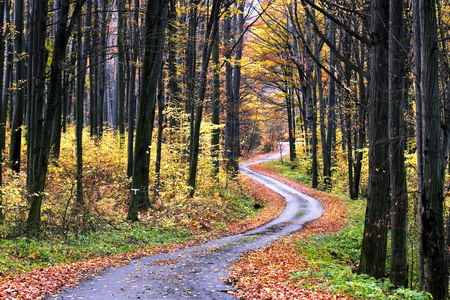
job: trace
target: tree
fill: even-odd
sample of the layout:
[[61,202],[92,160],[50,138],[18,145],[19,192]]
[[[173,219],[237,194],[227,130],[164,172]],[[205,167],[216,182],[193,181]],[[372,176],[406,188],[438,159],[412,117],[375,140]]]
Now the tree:
[[124,118],[125,102],[125,97],[124,72],[124,66],[125,62],[124,55],[124,37],[125,33],[124,22],[125,0],[117,0],[118,15],[117,34],[118,55],[117,76],[117,81],[118,83],[116,87],[117,89],[118,113],[118,122],[119,134],[122,141],[125,137],[125,122]]
[[[0,142],[0,189],[3,187],[2,175],[3,161],[3,157],[5,134],[5,125],[6,127],[5,121],[3,121],[5,113],[3,103],[3,95],[4,94],[0,93],[0,140],[3,142]],[[4,65],[5,51],[5,35],[4,22],[4,18],[0,18],[0,70],[3,70]],[[0,224],[2,224],[4,219],[3,214],[2,206],[3,200],[3,195],[1,191],[0,192]],[[5,11],[5,0],[0,0],[0,13]],[[0,72],[0,85],[4,84],[3,83],[3,72]],[[0,91],[4,90],[0,87]]]
[[419,280],[420,288],[432,294],[434,299],[447,299],[448,275],[445,268],[444,257],[443,195],[445,166],[443,157],[444,147],[442,142],[441,119],[441,106],[439,92],[438,67],[438,42],[436,12],[436,0],[414,0],[414,22],[416,44],[420,42],[420,83],[421,101],[415,109],[420,109],[422,120],[422,130],[417,132],[418,138],[417,143],[421,142],[422,152],[417,152],[418,158],[423,164],[422,174],[418,175],[419,181],[419,253],[420,257]]
[[390,0],[389,25],[389,117],[388,121],[389,131],[389,154],[390,176],[391,198],[391,221],[392,225],[391,236],[391,249],[390,278],[391,282],[397,285],[406,287],[408,282],[408,251],[407,242],[408,212],[408,202],[406,184],[405,159],[404,152],[405,146],[404,121],[403,119],[405,98],[406,92],[404,91],[405,85],[404,79],[406,75],[407,54],[405,44],[405,27],[403,15],[404,7],[404,0]]
[[[241,71],[241,63],[243,48],[243,44],[244,34],[243,30],[244,20],[244,11],[245,1],[241,1],[235,4],[237,7],[237,15],[229,16],[225,21],[226,26],[225,35],[229,35],[223,38],[231,42],[236,39],[235,45],[228,50],[225,55],[226,63],[226,96],[227,101],[226,108],[225,133],[225,138],[224,153],[226,160],[226,167],[232,178],[239,172],[239,166],[238,161],[240,154],[240,132],[239,111],[240,101]],[[235,59],[234,66],[231,65],[231,52],[235,47]],[[237,39],[233,38],[236,35]]]
[[25,87],[26,75],[24,72],[24,61],[25,57],[24,48],[24,0],[14,1],[14,25],[15,29],[14,42],[15,81],[15,92],[14,111],[12,119],[10,148],[9,167],[16,172],[20,172],[20,154],[22,134],[22,129],[24,112],[25,98]]
[[132,176],[133,164],[133,151],[134,133],[135,127],[136,105],[136,76],[137,70],[136,65],[138,60],[139,54],[139,25],[139,0],[134,0],[134,8],[135,8],[132,19],[130,16],[130,20],[132,32],[132,36],[131,40],[132,46],[132,52],[131,57],[132,61],[129,72],[130,76],[130,82],[128,92],[128,140],[127,151],[128,155],[127,166],[127,176],[130,177]]
[[205,96],[207,80],[206,76],[212,51],[212,37],[214,37],[217,30],[218,30],[219,16],[222,0],[214,1],[212,6],[210,16],[205,33],[205,40],[203,45],[202,58],[202,66],[199,77],[200,79],[199,85],[198,102],[195,113],[195,117],[193,130],[191,133],[191,139],[189,161],[189,172],[188,185],[191,189],[190,194],[191,198],[194,195],[196,184],[200,137],[200,130],[203,112],[203,104]]
[[167,18],[168,2],[164,0],[148,1],[145,13],[145,27],[143,65],[142,70],[140,95],[139,96],[139,108],[133,162],[133,170],[131,188],[131,195],[127,219],[133,222],[138,220],[138,209],[149,205],[149,196],[148,192],[149,180],[150,147],[154,123],[156,100],[156,92],[158,84],[158,79],[161,72],[165,41],[165,33]]
[[213,84],[212,101],[212,110],[211,123],[218,127],[212,129],[211,138],[211,152],[213,168],[213,175],[217,176],[219,172],[219,162],[220,140],[220,128],[218,128],[220,121],[220,55],[219,48],[220,40],[220,35],[218,30],[214,35],[212,54]]
[[385,276],[385,272],[387,245],[387,236],[389,221],[390,200],[389,189],[389,166],[388,119],[388,42],[389,0],[372,0],[371,5],[371,35],[372,39],[371,52],[369,90],[369,114],[368,119],[369,157],[369,170],[368,195],[364,226],[364,231],[359,272],[367,274],[376,278],[381,278]]
[[49,155],[51,148],[51,134],[56,107],[60,104],[62,85],[61,87],[63,62],[65,58],[65,51],[75,23],[79,15],[80,15],[84,0],[77,0],[74,5],[72,12],[71,18],[69,18],[70,8],[70,1],[66,0],[61,0],[53,43],[52,60],[50,67],[50,74],[47,85],[47,100],[41,132],[37,134],[41,137],[35,141],[36,145],[28,145],[35,148],[38,154],[36,166],[37,170],[33,179],[33,189],[31,192],[31,204],[27,220],[28,234],[32,236],[38,236],[40,231],[41,204],[43,199],[48,165]]

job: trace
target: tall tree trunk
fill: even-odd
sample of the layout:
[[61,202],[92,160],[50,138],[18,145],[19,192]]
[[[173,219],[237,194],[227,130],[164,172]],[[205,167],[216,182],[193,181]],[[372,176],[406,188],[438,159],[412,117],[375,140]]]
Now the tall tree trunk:
[[[6,27],[4,39],[5,47],[4,67],[4,71],[2,93],[2,101],[0,105],[2,105],[2,113],[0,116],[0,124],[4,124],[3,128],[0,125],[0,137],[6,135],[6,123],[8,114],[8,110],[9,104],[12,98],[10,88],[12,74],[13,58],[13,52],[11,48],[11,37],[10,30]],[[10,24],[11,20],[11,14],[9,13],[10,5],[10,0],[3,0],[4,5],[4,9],[0,12],[6,16],[5,21],[6,24]],[[4,151],[6,148],[5,139],[0,139],[0,151]],[[11,123],[12,114],[9,114]]]
[[405,67],[407,63],[407,55],[404,41],[405,37],[403,16],[404,0],[390,0],[389,33],[389,141],[390,184],[391,190],[391,220],[392,224],[391,237],[391,246],[390,279],[395,285],[407,287],[408,279],[408,258],[407,235],[408,220],[407,216],[408,212],[408,204],[406,184],[406,176],[404,151],[405,147],[404,121],[403,119],[405,98],[403,98],[406,93],[404,91],[404,79],[406,76]]
[[76,159],[77,163],[76,172],[77,191],[76,195],[77,203],[81,208],[84,204],[83,193],[83,186],[82,182],[83,178],[83,162],[82,158],[83,154],[83,149],[82,136],[84,124],[83,120],[84,118],[84,104],[85,86],[88,50],[90,46],[90,36],[91,18],[90,14],[92,7],[92,0],[87,0],[87,8],[86,6],[87,15],[85,22],[85,27],[82,31],[82,20],[79,21],[77,27],[78,43],[77,77],[76,109]]
[[212,105],[212,114],[211,121],[213,125],[218,127],[212,129],[211,138],[211,152],[213,171],[213,176],[217,177],[219,170],[219,162],[220,140],[220,128],[218,128],[220,121],[220,67],[219,54],[220,35],[218,30],[214,36],[212,53],[213,73],[213,82]]
[[127,176],[130,177],[132,176],[133,163],[133,152],[134,132],[135,128],[136,108],[136,76],[137,70],[136,66],[138,58],[139,52],[139,12],[140,0],[134,0],[134,9],[133,18],[130,17],[130,21],[132,32],[132,61],[130,69],[130,82],[128,92],[128,138],[127,153],[128,157],[127,164]]
[[[188,37],[186,49],[186,72],[185,76],[186,88],[186,111],[189,115],[190,129],[189,145],[192,146],[193,144],[195,120],[196,95],[195,91],[196,89],[197,55],[197,42],[198,10],[199,0],[190,0],[189,15],[188,33]],[[192,152],[190,151],[190,156]],[[188,158],[191,160],[192,158]]]
[[165,32],[167,20],[167,12],[168,2],[164,0],[158,0],[156,1],[148,1],[145,16],[145,35],[143,65],[140,94],[139,99],[139,109],[136,133],[135,146],[133,162],[133,171],[131,187],[131,196],[127,219],[133,222],[138,220],[138,209],[149,205],[149,196],[148,192],[149,180],[150,147],[154,123],[156,96],[158,81],[161,71],[165,40]]
[[125,122],[124,118],[125,102],[124,66],[125,62],[124,55],[124,32],[125,34],[124,22],[125,0],[117,0],[118,14],[117,38],[118,52],[117,80],[117,90],[118,112],[118,125],[121,144],[124,142],[125,136]]
[[44,0],[42,1],[33,1],[33,5],[31,18],[33,23],[30,34],[29,45],[30,49],[36,49],[29,54],[28,61],[29,78],[32,82],[28,86],[29,95],[28,96],[28,121],[27,142],[28,146],[27,150],[27,187],[28,191],[33,191],[34,185],[34,178],[36,177],[38,158],[39,141],[42,128],[42,122],[45,99],[45,88],[46,68],[47,56],[45,46],[47,25],[46,23],[48,7],[48,2]]
[[[366,92],[365,85],[364,76],[358,73],[358,84],[360,104],[358,110],[358,118],[356,140],[357,138],[356,147],[354,174],[354,180],[355,200],[359,197],[360,184],[361,178],[361,174],[363,158],[363,150],[365,146],[366,142],[365,128],[366,118],[366,112],[365,107],[367,106],[366,99]],[[362,61],[365,61],[365,49],[364,44],[360,43],[359,51],[356,51],[357,59],[360,63],[359,64],[360,66]]]
[[[98,82],[97,86],[98,94],[98,101],[97,106],[96,117],[98,130],[97,130],[99,138],[103,135],[103,131],[104,123],[107,119],[103,117],[107,109],[105,104],[106,100],[107,87],[106,66],[106,51],[102,51],[99,57],[99,62],[97,66]],[[100,28],[101,28],[99,45],[101,49],[107,49],[107,31],[109,27],[108,24],[108,16],[107,14],[108,0],[103,0],[101,10],[101,23]],[[97,7],[96,5],[96,10],[98,10]]]
[[155,169],[155,177],[153,191],[153,199],[152,204],[156,203],[159,197],[159,193],[161,184],[161,169],[162,147],[163,138],[164,122],[164,108],[165,104],[164,95],[164,81],[163,77],[164,73],[162,72],[159,80],[158,97],[158,126],[156,154]]
[[287,110],[288,132],[289,140],[290,160],[291,162],[295,161],[296,157],[295,140],[294,130],[295,124],[295,118],[292,113],[293,112],[292,108],[293,104],[293,96],[292,90],[290,87],[292,79],[292,72],[288,71],[286,75],[285,94],[286,106]]
[[[323,169],[324,183],[327,188],[331,188],[331,172],[332,162],[333,140],[335,136],[336,119],[335,115],[336,93],[336,88],[334,80],[331,77],[329,81],[328,94],[328,114],[326,134],[326,139],[323,145],[325,149],[323,153]],[[329,33],[330,41],[335,47],[336,41],[336,31],[335,24],[330,20],[330,29]],[[330,50],[330,72],[334,74],[336,66],[336,58],[334,53]]]
[[[355,193],[356,195],[353,168],[353,148],[352,141],[353,127],[351,97],[348,92],[341,88],[343,96],[342,96],[344,104],[344,119],[346,132],[347,150],[348,181],[350,198],[355,199],[356,198]],[[349,34],[344,33],[343,44],[343,55],[347,58],[345,59],[351,60],[351,43]],[[345,63],[344,68],[344,81],[346,86],[351,86],[352,73],[349,65]]]
[[436,11],[436,2],[432,0],[419,0],[420,17],[421,61],[421,80],[423,129],[422,133],[423,149],[423,161],[422,196],[419,203],[419,235],[423,268],[421,268],[420,287],[433,295],[433,299],[447,299],[448,276],[446,272],[444,260],[444,250],[443,193],[445,166],[442,159],[443,151],[441,125],[441,105],[439,96],[438,57],[438,45]]
[[205,35],[205,41],[203,46],[202,61],[202,67],[200,75],[200,81],[198,101],[198,105],[196,109],[193,137],[190,149],[189,175],[188,186],[191,187],[190,194],[191,198],[194,195],[196,184],[200,136],[200,132],[203,110],[203,103],[205,96],[207,80],[206,77],[212,50],[212,46],[211,37],[213,37],[218,29],[220,7],[222,3],[222,0],[216,0],[218,1],[213,1],[213,3]]
[[389,219],[390,200],[389,191],[389,162],[388,123],[388,59],[388,42],[389,0],[372,0],[371,5],[371,33],[372,37],[369,90],[369,118],[368,122],[369,128],[368,132],[369,142],[369,171],[368,194],[361,254],[360,272],[378,278],[386,276],[385,271],[387,248],[387,235]]
[[[2,189],[3,185],[2,178],[3,156],[4,146],[3,144],[5,139],[5,121],[3,121],[5,113],[3,105],[3,92],[0,95],[0,140],[3,142],[0,142],[0,224],[2,224],[4,219],[2,207],[3,201],[3,194]],[[5,54],[5,35],[4,20],[3,16],[0,20],[0,85],[3,85],[3,79],[4,73],[3,73]],[[4,12],[5,8],[5,0],[0,0],[0,14]],[[0,87],[0,91],[3,91],[3,88]]]
[[28,234],[32,236],[39,236],[41,207],[45,187],[49,155],[51,148],[51,134],[55,111],[61,99],[61,88],[63,62],[68,41],[74,26],[74,22],[81,13],[81,10],[84,0],[77,0],[73,8],[70,24],[69,21],[69,15],[70,1],[66,0],[62,0],[54,37],[52,61],[50,67],[50,74],[47,91],[47,103],[45,111],[42,129],[37,150],[39,154],[37,166],[36,178],[33,180],[34,184],[34,188],[32,192],[31,203],[27,221]]
[[14,110],[12,119],[10,147],[9,166],[13,171],[18,172],[20,171],[21,150],[22,128],[24,115],[25,95],[25,85],[26,75],[24,72],[24,9],[25,11],[24,0],[14,1],[14,24],[15,28],[14,43],[15,78],[16,89],[15,93]]
[[233,85],[234,93],[233,116],[232,125],[233,129],[232,148],[233,155],[232,159],[235,160],[233,164],[235,168],[234,172],[237,173],[239,169],[238,161],[241,154],[240,149],[240,117],[239,113],[240,109],[240,105],[241,69],[241,63],[243,51],[244,31],[244,12],[245,0],[243,0],[236,4],[238,6],[237,8],[238,14],[235,19],[236,23],[234,27],[235,35],[239,38],[236,42],[235,59],[233,73]]

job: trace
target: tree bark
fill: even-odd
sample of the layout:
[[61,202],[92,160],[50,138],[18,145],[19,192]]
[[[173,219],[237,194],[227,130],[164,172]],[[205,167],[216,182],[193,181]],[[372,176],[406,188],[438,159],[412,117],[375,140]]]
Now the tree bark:
[[164,86],[163,71],[159,79],[158,102],[158,123],[157,144],[155,166],[155,177],[153,191],[153,199],[152,204],[156,203],[159,197],[159,193],[161,184],[161,169],[162,147],[163,140],[164,120],[164,108],[165,104],[164,93]]
[[[5,121],[3,121],[5,113],[3,105],[3,92],[0,95],[0,140],[3,142],[0,142],[0,224],[2,224],[4,219],[2,207],[3,201],[3,194],[2,189],[3,185],[2,177],[3,161],[4,157],[3,157],[5,134]],[[4,85],[3,84],[3,78],[4,74],[2,71],[4,67],[5,49],[5,37],[4,22],[4,18],[0,18],[0,85]],[[5,8],[5,0],[0,0],[0,14],[4,12]],[[0,86],[0,91],[3,91],[3,88]]]
[[213,82],[212,105],[212,114],[211,121],[213,125],[218,127],[212,129],[211,138],[211,154],[213,171],[213,175],[216,179],[219,172],[219,162],[220,140],[220,128],[218,128],[220,121],[220,67],[219,54],[220,35],[218,30],[214,36],[212,53],[213,73]]
[[138,221],[138,211],[139,207],[145,207],[149,205],[149,196],[148,192],[149,182],[149,174],[150,152],[151,141],[154,124],[156,97],[156,92],[161,71],[165,40],[165,32],[167,20],[167,12],[168,2],[164,0],[148,1],[147,4],[145,18],[145,35],[143,65],[141,86],[139,100],[139,107],[133,163],[133,171],[131,187],[131,196],[127,219],[133,222]]
[[70,1],[66,0],[62,0],[55,33],[52,60],[50,68],[50,74],[47,91],[47,103],[43,121],[42,132],[40,135],[40,145],[36,148],[39,154],[37,166],[36,178],[33,180],[34,184],[34,188],[32,192],[31,204],[27,221],[28,234],[32,236],[39,236],[40,224],[41,206],[45,187],[49,155],[51,148],[51,134],[55,111],[61,99],[61,88],[63,63],[65,56],[65,52],[69,38],[74,26],[74,22],[81,13],[81,10],[84,0],[77,0],[74,6],[71,18],[69,23],[69,15]]
[[12,119],[10,147],[9,166],[13,171],[18,172],[20,171],[21,150],[22,128],[24,115],[25,95],[25,83],[26,77],[24,73],[24,28],[24,0],[14,1],[14,24],[15,28],[14,43],[15,78],[16,89],[15,91],[14,110]]
[[406,176],[404,151],[405,147],[404,122],[403,118],[405,101],[404,96],[404,79],[406,76],[405,67],[407,63],[407,57],[405,43],[404,44],[405,37],[403,15],[403,0],[390,0],[389,33],[389,118],[388,122],[389,128],[389,152],[390,174],[391,198],[391,246],[390,279],[395,285],[407,287],[408,279],[408,255],[407,238],[408,220],[407,216],[408,212],[408,204],[406,184]]
[[128,155],[127,166],[127,176],[130,177],[132,176],[133,164],[133,146],[135,125],[136,113],[136,75],[137,71],[136,64],[138,59],[139,49],[139,11],[140,1],[136,0],[134,2],[135,10],[133,16],[130,20],[132,31],[132,62],[130,68],[130,82],[128,92],[128,140],[127,151]]
[[202,60],[202,67],[200,75],[200,81],[198,103],[196,110],[193,135],[192,143],[190,149],[189,174],[188,185],[191,189],[190,194],[191,198],[195,192],[198,162],[200,136],[200,132],[203,110],[203,104],[205,96],[207,80],[206,77],[212,50],[212,46],[211,37],[213,37],[218,29],[220,7],[223,0],[219,0],[217,1],[213,1],[213,3],[206,31],[205,40],[203,47]]
[[124,23],[125,0],[117,0],[118,13],[117,40],[118,57],[117,76],[117,90],[118,112],[118,125],[121,144],[124,142],[125,136],[125,121],[124,117],[125,103],[125,85],[124,66],[125,62],[124,55],[124,34],[125,32]]
[[439,96],[438,57],[438,44],[436,10],[436,2],[432,0],[419,0],[420,16],[421,66],[422,118],[423,163],[422,196],[419,203],[419,235],[423,268],[421,268],[420,287],[433,295],[433,299],[447,299],[448,277],[445,267],[444,253],[445,249],[444,239],[443,204],[443,193],[445,166],[442,157],[443,152],[441,122],[441,105]]
[[369,172],[368,195],[364,226],[364,231],[359,272],[367,274],[376,278],[381,278],[385,276],[385,271],[387,248],[387,237],[389,218],[390,201],[389,190],[389,162],[388,123],[388,53],[388,42],[389,0],[372,0],[371,5],[371,33],[372,37],[369,90],[369,118],[368,122],[369,152]]

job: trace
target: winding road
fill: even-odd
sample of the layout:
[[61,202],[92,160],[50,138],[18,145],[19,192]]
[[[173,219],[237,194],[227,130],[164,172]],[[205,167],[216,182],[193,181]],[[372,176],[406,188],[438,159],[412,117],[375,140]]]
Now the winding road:
[[257,161],[241,165],[240,172],[265,185],[277,193],[285,197],[287,204],[286,208],[279,217],[260,227],[241,234],[223,237],[203,244],[169,253],[153,255],[131,261],[127,266],[107,269],[99,274],[84,281],[79,286],[52,297],[49,299],[181,299],[190,298],[210,300],[215,299],[237,299],[229,293],[234,288],[222,281],[227,277],[226,269],[248,251],[254,250],[278,239],[283,236],[301,229],[304,224],[318,218],[322,215],[322,209],[318,201],[311,197],[301,193],[285,184],[266,176],[257,173],[249,169],[250,165],[277,159],[281,156],[279,152]]

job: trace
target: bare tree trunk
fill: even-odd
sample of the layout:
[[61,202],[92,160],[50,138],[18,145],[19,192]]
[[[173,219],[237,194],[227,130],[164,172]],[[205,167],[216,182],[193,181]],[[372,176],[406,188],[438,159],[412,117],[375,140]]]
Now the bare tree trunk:
[[14,1],[14,23],[15,27],[14,44],[15,77],[16,88],[15,93],[14,110],[12,119],[10,147],[9,166],[13,171],[18,172],[20,171],[22,128],[24,115],[25,95],[25,85],[26,75],[24,72],[24,61],[25,57],[23,56],[24,48],[24,0]]
[[[331,187],[331,179],[332,175],[331,173],[332,161],[333,141],[335,137],[336,119],[335,107],[336,105],[336,84],[332,78],[330,78],[328,90],[327,126],[326,133],[325,149],[324,156],[323,173],[325,186],[329,188]],[[336,31],[335,24],[330,20],[330,29],[329,31],[330,41],[335,47],[336,41]],[[330,52],[330,70],[334,75],[337,62],[335,55],[331,50]]]
[[388,114],[388,59],[388,42],[389,0],[372,0],[371,5],[371,29],[372,35],[369,90],[369,129],[368,133],[369,141],[369,186],[360,264],[359,272],[367,274],[376,278],[381,278],[385,276],[385,270],[387,251],[387,237],[389,218],[390,201],[389,190],[389,172]]
[[47,97],[47,103],[43,122],[42,131],[39,141],[40,143],[36,148],[39,154],[38,159],[36,177],[33,181],[34,183],[34,188],[32,192],[31,203],[27,221],[28,234],[32,236],[39,236],[40,224],[41,207],[46,180],[49,155],[51,148],[51,134],[55,111],[61,99],[61,88],[63,62],[65,58],[65,52],[69,38],[74,26],[74,22],[81,13],[81,10],[84,0],[77,0],[74,6],[70,23],[69,22],[69,14],[70,2],[67,0],[62,0],[54,37],[52,61],[50,68],[50,77],[48,82]]
[[[4,219],[2,207],[3,200],[2,183],[3,185],[2,178],[2,171],[3,161],[4,157],[3,157],[5,134],[5,122],[3,121],[5,113],[3,103],[3,93],[0,93],[0,140],[3,142],[0,142],[0,224],[2,224]],[[3,16],[0,20],[0,85],[3,85],[3,78],[4,74],[2,71],[4,67],[5,51],[5,39],[4,20]],[[0,0],[0,14],[4,12],[5,8],[5,0]],[[3,91],[3,88],[0,88],[0,91]]]
[[390,279],[395,285],[407,287],[408,279],[408,246],[407,248],[408,206],[404,150],[405,146],[404,123],[403,117],[404,111],[405,96],[404,87],[404,79],[406,76],[405,67],[407,63],[407,55],[404,41],[405,37],[403,15],[403,0],[390,0],[389,33],[389,143],[390,182],[391,190],[391,220],[392,224],[391,237],[391,246]]
[[[212,114],[211,121],[214,126],[218,126],[220,123],[220,70],[219,51],[220,35],[218,30],[214,37],[212,54],[213,72],[213,82],[212,105]],[[213,170],[213,176],[217,177],[219,170],[219,162],[220,140],[220,128],[213,128],[211,135],[211,151]]]
[[156,92],[158,84],[158,80],[161,72],[165,40],[165,32],[167,20],[167,12],[168,2],[164,0],[147,2],[145,18],[145,36],[143,64],[139,102],[139,109],[133,163],[133,171],[131,187],[131,196],[127,219],[133,222],[138,220],[138,211],[139,207],[145,207],[149,205],[149,196],[148,192],[149,182],[149,168],[150,158],[149,147],[150,147],[154,123],[156,99]]
[[161,169],[162,147],[163,138],[164,122],[164,108],[165,104],[164,95],[164,86],[163,71],[159,79],[158,102],[158,122],[157,145],[156,153],[155,170],[155,176],[153,192],[153,204],[158,200],[161,183],[161,175],[160,173]]
[[132,31],[132,52],[131,56],[132,62],[130,68],[130,82],[128,92],[128,140],[127,151],[128,155],[127,168],[127,176],[130,177],[132,176],[133,163],[133,152],[134,132],[135,128],[136,108],[136,76],[137,71],[136,64],[138,59],[139,49],[139,7],[140,5],[139,0],[134,1],[135,10],[132,19],[130,16],[130,20]]
[[209,21],[208,22],[202,56],[202,67],[200,75],[200,81],[198,103],[196,110],[192,143],[190,149],[189,177],[188,182],[188,186],[191,187],[190,196],[192,197],[194,194],[196,186],[196,182],[199,150],[200,132],[203,110],[203,103],[205,96],[207,82],[206,77],[210,59],[212,50],[212,46],[211,37],[213,37],[218,29],[220,7],[223,1],[219,0],[213,2]]
[[423,267],[419,270],[423,272],[420,277],[420,287],[433,295],[433,299],[447,299],[448,277],[445,267],[444,253],[445,249],[444,239],[443,204],[443,192],[445,168],[442,157],[443,153],[441,122],[441,106],[439,94],[438,59],[438,45],[436,11],[436,2],[432,0],[419,0],[420,17],[421,61],[421,80],[423,129],[422,133],[423,149],[423,161],[422,196],[419,203],[419,235]]
[[125,33],[124,22],[125,0],[117,0],[118,13],[117,44],[118,54],[117,77],[117,90],[118,112],[118,125],[121,144],[123,144],[125,137],[125,122],[124,118],[125,102],[125,87],[124,66],[125,62],[124,55],[124,37]]

